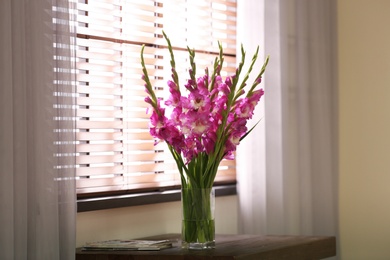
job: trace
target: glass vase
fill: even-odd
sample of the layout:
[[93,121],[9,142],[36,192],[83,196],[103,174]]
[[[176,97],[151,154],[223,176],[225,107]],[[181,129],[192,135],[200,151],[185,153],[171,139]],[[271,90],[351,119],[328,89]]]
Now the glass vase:
[[214,217],[215,203],[215,192],[213,188],[189,188],[181,189],[182,213],[182,248],[198,250],[211,249],[215,248],[215,221]]

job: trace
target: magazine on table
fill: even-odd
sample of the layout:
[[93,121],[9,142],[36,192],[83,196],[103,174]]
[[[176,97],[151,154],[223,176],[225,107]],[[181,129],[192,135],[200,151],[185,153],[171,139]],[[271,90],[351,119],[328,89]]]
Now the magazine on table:
[[88,243],[83,246],[83,250],[98,250],[130,250],[157,251],[166,248],[172,247],[172,241],[168,240],[131,240],[115,239],[113,240],[101,241]]

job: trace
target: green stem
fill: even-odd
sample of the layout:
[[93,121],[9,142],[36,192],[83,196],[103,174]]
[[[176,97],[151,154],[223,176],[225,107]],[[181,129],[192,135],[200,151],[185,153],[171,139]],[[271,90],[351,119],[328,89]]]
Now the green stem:
[[192,187],[190,184],[189,187],[185,189],[182,189],[182,208],[183,212],[182,234],[182,238],[183,242],[188,243],[204,243],[211,242],[215,240],[215,224],[213,210],[214,212],[214,194],[212,194],[212,188],[201,189]]

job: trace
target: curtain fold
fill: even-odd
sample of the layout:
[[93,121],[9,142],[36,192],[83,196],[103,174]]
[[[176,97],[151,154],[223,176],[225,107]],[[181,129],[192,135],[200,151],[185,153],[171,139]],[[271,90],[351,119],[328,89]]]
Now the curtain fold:
[[75,225],[76,211],[73,162],[74,158],[74,134],[73,130],[74,116],[72,92],[74,87],[74,81],[72,73],[72,54],[71,43],[72,35],[69,18],[69,5],[67,1],[41,0],[37,1],[5,0],[0,3],[0,30],[1,34],[0,47],[2,51],[0,75],[1,88],[0,93],[0,118],[1,124],[0,147],[0,195],[0,224],[2,228],[0,235],[0,259],[73,259],[75,255]]
[[243,21],[240,17],[253,17],[246,23],[238,24],[238,42],[251,47],[259,44],[264,53],[271,56],[264,79],[265,97],[258,114],[262,119],[261,123],[239,147],[238,160],[239,232],[260,234],[325,235],[338,236],[337,205],[338,198],[337,189],[338,181],[337,164],[337,118],[336,1],[332,0],[282,0],[246,1],[240,0],[238,4],[238,21]]

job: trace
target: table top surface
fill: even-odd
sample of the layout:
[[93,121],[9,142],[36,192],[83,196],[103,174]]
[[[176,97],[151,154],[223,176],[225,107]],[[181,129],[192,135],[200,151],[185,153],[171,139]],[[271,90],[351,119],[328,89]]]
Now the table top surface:
[[190,250],[181,248],[180,234],[166,234],[143,238],[140,239],[153,239],[157,240],[164,239],[170,239],[173,243],[173,247],[157,251],[83,251],[81,248],[77,249],[76,258],[80,260],[99,259],[169,259],[173,260],[178,259],[268,259],[283,260],[294,259],[320,259],[330,257],[336,255],[336,241],[335,237],[323,236],[271,236],[249,235],[216,235],[216,248],[207,250]]

